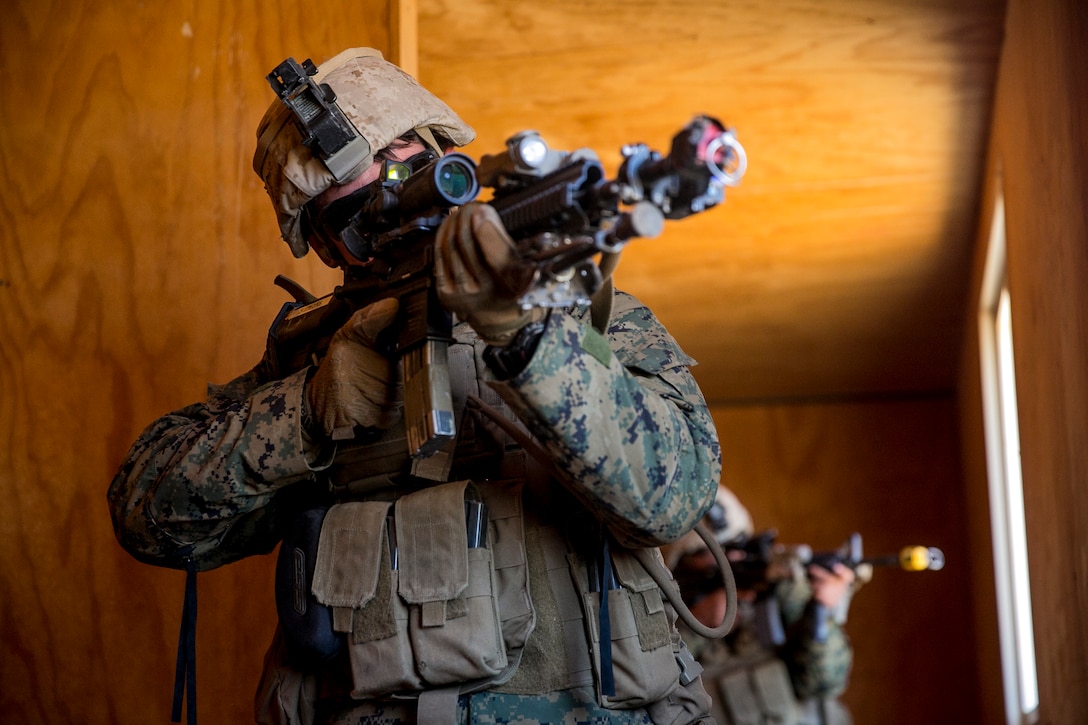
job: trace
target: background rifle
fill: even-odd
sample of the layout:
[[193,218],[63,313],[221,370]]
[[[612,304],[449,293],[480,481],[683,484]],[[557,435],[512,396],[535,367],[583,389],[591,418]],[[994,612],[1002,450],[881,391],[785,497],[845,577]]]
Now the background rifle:
[[[786,641],[775,591],[778,583],[792,579],[813,564],[833,572],[835,564],[840,563],[855,571],[858,583],[870,581],[874,567],[892,567],[912,572],[942,569],[945,561],[942,551],[937,547],[907,546],[894,555],[863,556],[861,533],[853,532],[836,550],[816,552],[808,544],[788,545],[778,543],[775,529],[721,543],[734,575],[737,589],[752,591],[756,597],[756,629],[765,644],[777,646]],[[721,587],[721,577],[716,571],[687,566],[681,561],[675,573],[677,582],[686,598],[696,599]],[[805,623],[816,642],[827,639],[829,614],[822,604],[811,600],[805,610]],[[832,615],[839,624],[845,623],[849,600],[849,596]]]
[[[586,303],[603,282],[595,256],[617,253],[632,238],[657,236],[665,219],[680,219],[716,206],[724,199],[724,186],[737,184],[746,169],[745,153],[732,132],[710,116],[697,116],[674,137],[667,157],[639,143],[622,147],[623,162],[615,179],[607,179],[596,154],[587,149],[567,153],[551,150],[537,132],[525,131],[510,138],[504,153],[482,157],[479,167],[465,154],[447,154],[401,180],[379,180],[364,189],[341,237],[358,258],[372,260],[360,271],[345,267],[345,282],[320,300],[285,278],[276,281],[296,298],[284,305],[269,331],[267,357],[271,375],[279,378],[320,360],[334,334],[354,312],[378,300],[395,296],[401,308],[382,350],[400,361],[409,452],[414,458],[427,458],[452,443],[456,435],[447,361],[453,319],[438,303],[433,276],[433,249],[436,230],[451,208],[473,201],[482,185],[494,190],[490,201],[514,240],[524,265],[506,282],[523,307],[565,307]],[[336,431],[334,439],[350,438],[354,431]]]

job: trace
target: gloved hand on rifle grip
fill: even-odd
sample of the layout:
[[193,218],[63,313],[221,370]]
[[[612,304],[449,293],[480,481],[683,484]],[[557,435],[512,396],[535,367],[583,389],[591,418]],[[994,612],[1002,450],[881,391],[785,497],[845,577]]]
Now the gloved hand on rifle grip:
[[392,323],[398,311],[398,300],[389,298],[373,303],[355,312],[346,324],[334,334],[326,354],[305,388],[305,403],[309,406],[315,431],[335,440],[351,439],[355,426],[366,428],[386,428],[392,423],[391,412],[395,399],[390,360],[373,348],[380,332]]
[[495,346],[505,346],[530,322],[544,319],[546,311],[540,308],[522,309],[517,300],[531,281],[532,269],[518,259],[515,244],[504,227],[495,208],[483,203],[472,202],[454,211],[441,225],[436,236],[435,267],[438,296],[444,307],[469,324],[486,343]]

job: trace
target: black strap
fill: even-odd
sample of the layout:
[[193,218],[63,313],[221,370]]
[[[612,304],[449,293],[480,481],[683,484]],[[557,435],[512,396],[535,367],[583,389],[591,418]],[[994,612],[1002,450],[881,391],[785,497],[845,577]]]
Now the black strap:
[[602,556],[602,565],[600,569],[600,593],[599,616],[601,694],[612,698],[616,694],[614,678],[612,651],[612,638],[610,621],[609,594],[615,586],[607,534],[603,537]]
[[180,626],[171,721],[173,723],[181,723],[182,697],[186,694],[187,725],[196,725],[196,676],[195,661],[197,604],[196,571],[191,568],[187,571],[182,618]]

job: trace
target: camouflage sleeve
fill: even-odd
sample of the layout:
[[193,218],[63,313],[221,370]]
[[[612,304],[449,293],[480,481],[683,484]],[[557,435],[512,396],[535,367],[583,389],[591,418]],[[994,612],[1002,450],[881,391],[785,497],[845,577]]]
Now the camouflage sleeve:
[[139,560],[162,566],[206,570],[252,554],[270,552],[277,540],[277,517],[285,514],[283,503],[301,493],[289,490],[291,484],[309,477],[314,467],[315,454],[302,438],[300,417],[304,372],[256,388],[252,373],[210,394],[207,401],[167,414],[146,428],[130,449],[109,488],[108,497],[115,532],[121,545]]
[[827,616],[827,637],[821,641],[815,640],[809,614],[811,588],[804,579],[780,581],[775,593],[780,603],[780,610],[787,628],[787,641],[779,651],[790,673],[794,689],[799,699],[816,698],[833,698],[842,694],[847,687],[853,659],[853,648],[845,630],[832,616]]
[[494,386],[551,454],[567,488],[606,523],[622,545],[637,547],[655,546],[670,542],[689,531],[711,505],[721,472],[720,448],[713,422],[702,395],[688,368],[693,362],[647,308],[630,296],[619,292],[607,339],[571,315],[552,314],[529,365],[511,380]]

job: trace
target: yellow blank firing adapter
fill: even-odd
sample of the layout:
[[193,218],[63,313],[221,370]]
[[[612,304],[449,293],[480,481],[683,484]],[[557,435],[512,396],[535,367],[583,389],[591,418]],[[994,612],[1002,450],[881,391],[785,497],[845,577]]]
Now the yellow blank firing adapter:
[[909,571],[941,570],[944,565],[944,555],[942,551],[935,547],[912,546],[901,549],[899,557],[900,568]]

